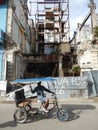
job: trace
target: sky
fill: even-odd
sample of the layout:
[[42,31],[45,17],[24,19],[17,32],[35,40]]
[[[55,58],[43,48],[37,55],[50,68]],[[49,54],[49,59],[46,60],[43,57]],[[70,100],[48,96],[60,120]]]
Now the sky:
[[[90,10],[90,7],[89,9],[88,5],[90,1],[91,0],[69,0],[69,9],[70,15],[69,16],[70,20],[69,18],[70,22],[70,37],[72,37],[74,33],[74,31],[77,31],[77,23],[80,23],[81,24],[84,19],[87,15]],[[98,0],[94,0],[94,3],[96,3],[96,13],[98,13]],[[37,1],[35,0],[28,0],[31,1]],[[34,13],[34,10],[33,11]],[[90,19],[89,20],[90,22]]]
[[[82,23],[82,22],[87,15],[90,10],[90,8],[88,6],[90,0],[69,0],[70,2],[69,1],[70,6],[69,4],[70,8],[69,9],[70,13],[70,17],[69,15],[70,19],[70,35],[72,36],[75,30],[76,32],[77,30],[77,23]],[[98,13],[98,0],[94,0],[94,3],[96,3],[96,13]]]

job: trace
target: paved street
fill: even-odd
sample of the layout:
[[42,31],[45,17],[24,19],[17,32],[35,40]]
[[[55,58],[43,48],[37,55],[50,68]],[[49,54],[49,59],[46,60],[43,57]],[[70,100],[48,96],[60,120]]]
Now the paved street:
[[[60,130],[92,130],[98,130],[98,104],[96,103],[80,103],[82,104],[76,103],[66,103],[66,109],[68,109],[70,114],[70,118],[69,121],[65,122],[62,122],[58,121],[54,115],[49,117],[41,118],[37,118],[37,121],[35,121],[30,119],[27,123],[23,124],[18,124],[14,122],[13,118],[13,114],[16,109],[16,108],[15,104],[12,104],[0,103],[0,130],[23,130],[40,130],[38,129],[45,130],[55,130],[53,129]],[[64,102],[62,105],[65,107],[65,106]]]

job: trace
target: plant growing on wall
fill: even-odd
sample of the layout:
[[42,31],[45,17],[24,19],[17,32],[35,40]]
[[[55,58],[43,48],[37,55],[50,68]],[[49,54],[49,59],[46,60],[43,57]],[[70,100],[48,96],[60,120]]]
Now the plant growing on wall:
[[98,26],[95,26],[94,29],[94,37],[97,37],[98,39]]
[[79,65],[78,64],[74,64],[76,65],[73,65],[71,71],[74,77],[75,76],[79,76],[80,74],[81,69]]

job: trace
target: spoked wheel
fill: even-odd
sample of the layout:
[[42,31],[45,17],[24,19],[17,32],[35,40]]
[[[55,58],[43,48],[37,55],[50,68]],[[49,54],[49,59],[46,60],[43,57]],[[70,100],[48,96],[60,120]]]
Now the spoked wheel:
[[29,106],[28,104],[26,107],[25,105],[25,109],[28,113],[31,108],[30,104]]
[[14,120],[18,123],[24,123],[26,121],[27,117],[27,113],[25,109],[21,108],[19,109],[17,109],[14,114]]
[[57,119],[63,122],[68,120],[69,116],[67,109],[66,111],[65,108],[62,107],[58,109],[57,114]]

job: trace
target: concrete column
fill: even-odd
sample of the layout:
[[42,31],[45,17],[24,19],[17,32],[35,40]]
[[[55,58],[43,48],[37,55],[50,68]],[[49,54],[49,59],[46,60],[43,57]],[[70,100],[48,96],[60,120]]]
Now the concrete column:
[[12,8],[13,2],[14,1],[10,0],[8,2],[8,8],[7,21],[7,33],[10,37],[12,33],[12,15],[13,11]]
[[59,75],[60,77],[64,76],[64,74],[62,66],[62,60],[63,56],[59,56]]
[[94,28],[96,25],[96,14],[95,13],[96,5],[93,0],[90,0],[90,4],[87,6],[90,8],[91,14],[91,22],[92,30],[92,34],[94,34]]

